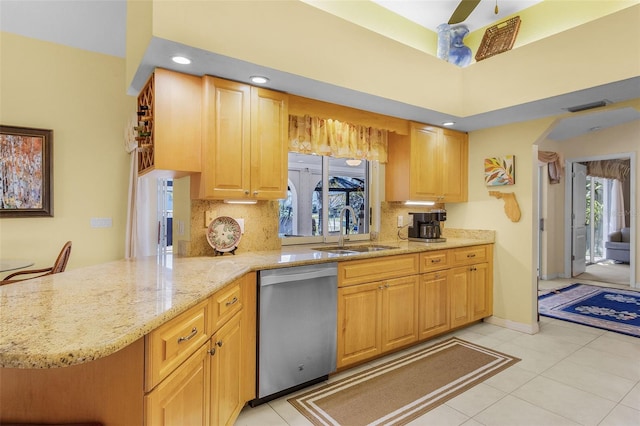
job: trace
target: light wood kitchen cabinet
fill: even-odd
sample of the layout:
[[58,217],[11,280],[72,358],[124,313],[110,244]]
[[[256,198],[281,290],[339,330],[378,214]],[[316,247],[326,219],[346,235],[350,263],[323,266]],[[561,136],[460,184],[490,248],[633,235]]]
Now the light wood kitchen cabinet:
[[376,356],[417,341],[418,308],[417,303],[417,274],[412,276],[392,279],[367,284],[363,284],[339,288],[338,293],[338,357],[337,364],[339,368],[372,358]]
[[382,298],[381,344],[382,353],[411,344],[418,340],[418,275],[412,275],[407,277],[397,278],[388,280],[382,283],[383,288],[381,292]]
[[201,134],[202,112],[202,85],[200,77],[176,72],[157,67],[138,96],[139,119],[135,133],[138,144],[138,171],[140,175],[154,171],[163,176],[180,177],[201,171]]
[[210,388],[210,358],[207,345],[202,345],[189,359],[182,364],[165,380],[145,396],[145,425],[150,426],[173,426],[184,425],[209,426]]
[[249,199],[262,200],[284,198],[287,186],[288,166],[287,148],[288,126],[288,95],[286,94],[205,75],[202,81],[203,105],[202,174],[192,176],[192,198],[215,199]]
[[386,201],[404,201],[409,200],[442,202],[462,202],[467,201],[468,184],[467,180],[468,172],[468,137],[466,133],[458,132],[433,126],[411,122],[410,127],[410,135],[389,134],[388,161],[386,168]]
[[240,379],[243,365],[242,361],[243,357],[241,314],[239,313],[218,330],[211,340],[211,347],[210,351],[211,359],[211,425],[228,425],[234,422],[245,402],[241,397],[242,391],[242,383]]
[[454,265],[465,265],[452,268],[450,272],[451,316],[451,327],[454,328],[483,318],[491,315],[493,311],[493,291],[492,276],[493,272],[492,261],[492,245],[483,245],[452,250],[453,260]]
[[209,314],[210,310],[209,301],[204,301],[154,330],[145,337],[146,365],[145,390],[148,391],[156,386],[171,373],[202,345],[209,340],[211,329],[209,323]]
[[419,286],[419,324],[418,328],[419,336],[419,341],[442,333],[450,329],[450,315],[449,274],[447,270],[421,274]]
[[[233,424],[244,404],[255,397],[255,319],[256,293],[256,273],[249,273],[217,292],[208,299],[168,322],[150,334],[146,339],[147,367],[147,384],[148,392],[145,397],[146,426],[198,424],[215,426]],[[151,362],[157,353],[175,355],[159,357],[171,359],[171,363]],[[179,353],[174,349],[166,349],[180,344],[187,344]],[[163,373],[158,375],[154,370],[159,370]],[[161,369],[153,366],[168,366]],[[150,380],[156,377],[159,383]]]
[[381,308],[381,291],[379,282],[338,288],[338,308],[337,367],[339,368],[371,358],[381,353],[381,318],[380,314]]
[[418,255],[401,255],[380,258],[340,262],[338,266],[338,319],[337,366],[340,368],[372,358],[394,349],[405,346],[417,341],[418,313]]

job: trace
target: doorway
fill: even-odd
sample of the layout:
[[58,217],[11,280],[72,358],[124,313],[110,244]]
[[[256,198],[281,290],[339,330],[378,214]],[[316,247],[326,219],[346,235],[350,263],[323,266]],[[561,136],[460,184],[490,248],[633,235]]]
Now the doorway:
[[157,249],[159,254],[167,254],[172,252],[173,247],[173,180],[160,178],[157,181],[157,207],[158,229]]
[[633,287],[635,282],[634,255],[633,240],[629,244],[629,260],[620,261],[617,256],[611,256],[606,247],[609,236],[625,228],[629,228],[632,236],[635,228],[635,219],[630,214],[630,207],[635,201],[635,192],[633,188],[635,180],[635,159],[633,153],[571,160],[567,162],[567,170],[570,170],[572,179],[567,179],[567,187],[572,195],[565,198],[570,201],[565,221],[570,243],[565,251],[565,276],[579,279]]

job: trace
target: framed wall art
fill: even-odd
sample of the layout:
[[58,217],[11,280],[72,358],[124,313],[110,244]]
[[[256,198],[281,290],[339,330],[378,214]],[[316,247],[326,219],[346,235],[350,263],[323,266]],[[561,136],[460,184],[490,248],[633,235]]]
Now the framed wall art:
[[30,217],[53,216],[52,193],[53,186],[52,177],[53,130],[8,126],[0,125],[0,218],[11,217]]
[[515,184],[515,155],[506,155],[508,156],[485,158],[484,162],[485,182],[487,186],[494,186],[511,185]]

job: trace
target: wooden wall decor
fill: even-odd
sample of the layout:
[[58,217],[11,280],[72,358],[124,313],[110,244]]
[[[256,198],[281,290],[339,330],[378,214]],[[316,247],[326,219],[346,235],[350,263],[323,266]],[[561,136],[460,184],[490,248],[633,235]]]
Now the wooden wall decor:
[[521,215],[521,213],[515,194],[511,192],[489,191],[489,195],[494,197],[498,199],[504,199],[504,208],[506,216],[513,222],[519,222]]

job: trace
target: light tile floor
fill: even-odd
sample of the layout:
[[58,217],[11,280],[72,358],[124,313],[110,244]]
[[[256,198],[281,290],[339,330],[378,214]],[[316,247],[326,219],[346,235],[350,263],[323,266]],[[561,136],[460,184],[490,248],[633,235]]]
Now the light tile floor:
[[[424,425],[445,426],[449,425],[534,426],[579,425],[625,426],[640,425],[640,338],[624,335],[540,316],[540,333],[530,335],[486,323],[479,323],[427,342],[420,346],[428,346],[439,340],[453,336],[521,358],[520,362],[433,410],[411,423],[412,426]],[[311,425],[286,400],[290,395],[253,408],[245,407],[235,424],[239,426],[252,426]],[[572,284],[575,280],[542,281],[539,286],[542,291]],[[357,368],[366,368],[402,354],[397,353]],[[339,379],[341,375],[334,375],[330,381]],[[586,282],[592,284],[607,285],[602,283]],[[352,370],[342,374],[352,374]]]

